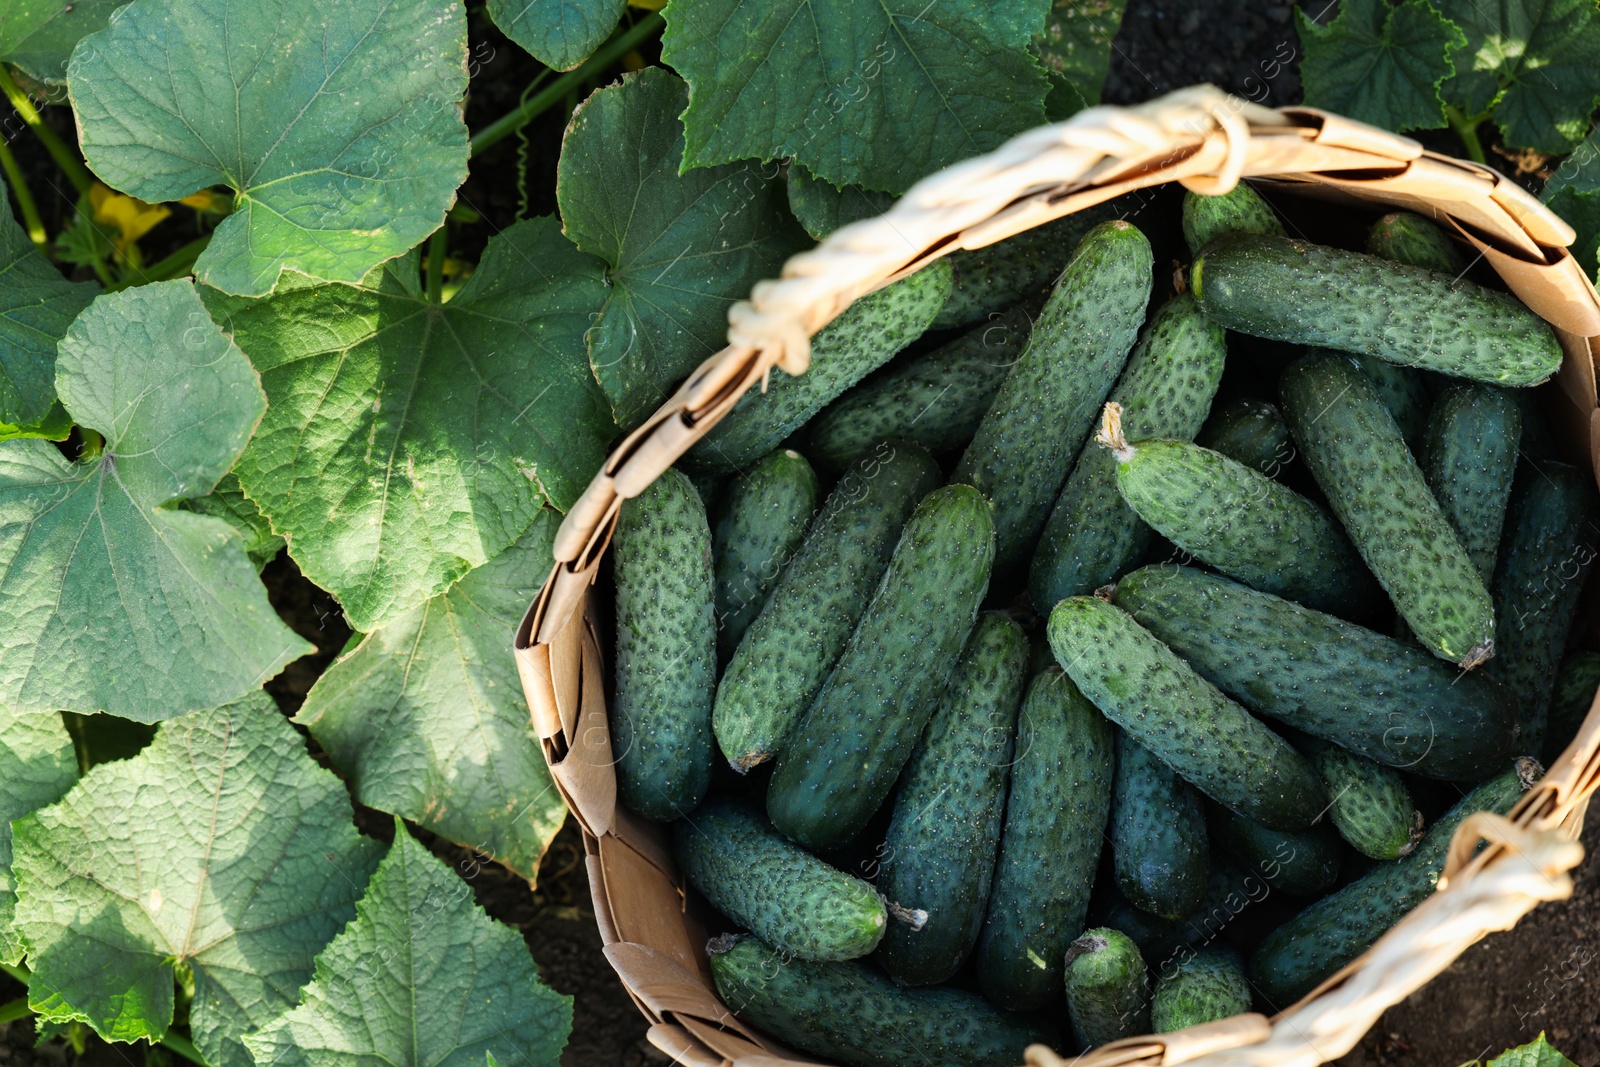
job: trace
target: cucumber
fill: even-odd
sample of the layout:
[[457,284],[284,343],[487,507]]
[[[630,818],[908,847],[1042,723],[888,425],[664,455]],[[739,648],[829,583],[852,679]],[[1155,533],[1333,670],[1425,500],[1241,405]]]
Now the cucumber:
[[1273,479],[1295,457],[1295,450],[1281,412],[1274,403],[1241,397],[1214,411],[1194,442]]
[[853,839],[887,796],[934,709],[976,619],[993,564],[995,536],[988,502],[971,486],[950,485],[926,496],[906,523],[884,576],[833,670],[779,757],[767,793],[768,814],[779,830],[808,848],[819,850],[841,847]]
[[1403,211],[1385,215],[1374,223],[1368,234],[1366,250],[1369,254],[1411,266],[1449,274],[1454,277],[1462,273],[1468,265],[1460,246],[1448,236],[1442,228],[1421,215]]
[[1576,467],[1552,461],[1525,467],[1518,475],[1494,582],[1495,605],[1501,619],[1497,639],[1498,653],[1490,672],[1523,699],[1514,753],[1527,754],[1541,750],[1555,675],[1577,612],[1579,599],[1597,550],[1600,507],[1592,474]]
[[1182,199],[1181,222],[1183,236],[1191,254],[1196,254],[1215,237],[1228,232],[1242,232],[1283,236],[1284,228],[1270,206],[1250,185],[1240,182],[1227,192],[1219,195],[1204,195],[1187,189]]
[[1121,930],[1134,940],[1145,959],[1158,967],[1169,962],[1176,950],[1186,946],[1201,945],[1214,941],[1246,907],[1271,895],[1272,889],[1261,875],[1243,870],[1227,855],[1218,853],[1210,859],[1205,892],[1198,907],[1179,920],[1154,915],[1136,907],[1112,887],[1102,886],[1102,894],[1091,914],[1098,924]]
[[753,938],[716,938],[708,947],[711,971],[719,997],[740,1018],[801,1051],[850,1067],[903,1067],[907,1062],[982,1067],[1022,1062],[1023,1050],[1032,1043],[1049,1043],[1053,1035],[1038,1026],[1001,1014],[976,994],[946,987],[907,990],[858,962],[822,962],[793,959]]
[[721,660],[729,658],[770,594],[790,557],[797,551],[816,507],[820,489],[818,479],[810,464],[797,452],[779,449],[762,458],[752,469],[735,480],[729,489],[720,516],[712,532],[718,649]]
[[634,812],[649,819],[667,822],[695,809],[709,788],[713,750],[711,712],[716,666],[711,533],[700,497],[686,477],[671,468],[635,498],[624,503],[615,529],[613,554],[616,589],[615,693],[610,705],[609,718],[620,799]]
[[1588,651],[1570,651],[1561,662],[1552,690],[1544,748],[1544,761],[1547,765],[1553,762],[1573,739],[1590,711],[1600,685],[1600,654]]
[[1049,506],[1065,479],[1105,397],[1125,363],[1143,319],[1152,285],[1152,252],[1144,235],[1130,224],[1114,220],[1092,229],[1075,251],[1034,326],[1029,343],[1004,383],[955,469],[952,481],[974,485],[994,503],[998,541],[996,571],[1007,574],[1023,563],[1047,517]]
[[860,618],[886,568],[904,524],[919,500],[937,485],[941,474],[931,458],[919,447],[901,442],[886,444],[839,480],[726,668],[716,692],[713,725],[722,753],[741,774],[777,753],[822,686]]
[[1234,233],[1221,236],[1206,246],[1191,270],[1191,290],[1206,313],[1226,328],[1274,340],[1326,347],[1494,384],[1528,386],[1547,380],[1561,364],[1561,349],[1550,327],[1513,297],[1432,271],[1283,237]]
[[1251,468],[1196,445],[1166,439],[1129,443],[1122,439],[1115,412],[1108,409],[1106,438],[1114,447],[1100,449],[1114,459],[1117,489],[1136,514],[1184,552],[1251,586],[1335,614],[1360,617],[1381,601],[1382,594],[1349,540],[1332,519],[1308,499]]
[[1151,566],[1132,573],[1118,584],[1114,602],[1211,682],[1257,712],[1386,764],[1439,780],[1476,780],[1500,765],[1510,748],[1517,712],[1515,695],[1480,671],[1462,675],[1422,649],[1231,581],[1186,567]]
[[1294,830],[1311,824],[1326,803],[1320,780],[1307,760],[1205,679],[1121,609],[1091,596],[1065,599],[1050,614],[1048,634],[1058,662],[1094,705],[1195,787],[1218,802],[1258,822],[1277,829]]
[[1268,829],[1218,806],[1211,806],[1209,826],[1212,839],[1246,868],[1259,872],[1272,888],[1292,896],[1306,897],[1320,895],[1338,879],[1341,857],[1341,845],[1339,837],[1320,824],[1298,833],[1287,833]]
[[1487,589],[1435,499],[1392,418],[1354,362],[1337,355],[1325,354],[1304,358],[1285,370],[1281,383],[1285,417],[1318,484],[1361,555],[1417,638],[1437,655],[1470,670],[1494,654],[1495,611]]
[[1166,765],[1126,733],[1119,730],[1116,743],[1117,756],[1110,824],[1110,840],[1117,886],[1128,901],[1144,911],[1176,919],[1198,908],[1207,886],[1209,850],[1204,811],[1196,793]]
[[1430,410],[1430,392],[1419,370],[1395,365],[1373,356],[1356,355],[1351,357],[1372,385],[1384,407],[1394,419],[1408,448],[1416,456],[1421,456]]
[[1017,713],[1027,678],[1028,641],[1020,626],[1004,616],[987,612],[979,618],[937,708],[904,771],[882,852],[877,884],[884,896],[903,909],[926,912],[927,919],[919,929],[908,923],[894,923],[877,951],[885,969],[904,985],[941,983],[955,973],[975,943],[984,918],[1003,819]]
[[1069,944],[1082,931],[1109,810],[1114,757],[1111,727],[1059,669],[1052,668],[1033,678],[1019,714],[1018,736],[999,854],[983,930],[975,955],[979,986],[990,1001],[1008,1012],[1045,1006],[1062,988],[1064,955]]
[[[1116,486],[1116,462],[1107,451],[1090,445],[1083,448],[1058,496],[1034,552],[1030,575],[1030,590],[1035,607],[1044,614],[1063,597],[1087,594],[1110,582],[1146,553],[1154,534],[1122,500]],[[1204,317],[1187,294],[1177,295],[1160,309],[1143,332],[1110,396],[1121,408],[1125,432],[1137,438],[1162,437],[1191,440],[1205,420],[1221,378],[1226,349],[1224,332]]]
[[691,469],[716,473],[744,469],[775,447],[830,402],[879,367],[922,334],[949,295],[951,274],[947,264],[940,260],[891,285],[860,298],[812,338],[810,367],[798,377],[774,369],[765,390],[750,389],[717,425],[681,461]]
[[1252,992],[1241,961],[1232,949],[1219,946],[1201,950],[1168,969],[1158,980],[1151,1008],[1151,1020],[1154,1033],[1168,1033],[1234,1016],[1249,1011],[1252,1005]]
[[729,800],[712,800],[674,826],[674,853],[685,878],[721,912],[775,948],[805,960],[844,960],[863,956],[876,948],[886,929],[887,913],[883,900],[869,883],[832,867],[782,838],[758,812]]
[[1424,475],[1445,516],[1486,586],[1492,580],[1498,546],[1513,483],[1521,436],[1521,412],[1514,398],[1506,391],[1474,383],[1455,384],[1439,396],[1429,417],[1421,456]]
[[953,277],[951,294],[930,328],[957,327],[980,321],[993,312],[1031,298],[1051,286],[1068,259],[1063,250],[1075,248],[1090,229],[1112,218],[1116,210],[1109,204],[1097,205],[1017,234],[1002,241],[978,249],[956,252],[948,257]]
[[1138,947],[1131,938],[1116,929],[1098,928],[1088,930],[1071,944],[1067,950],[1064,981],[1069,1018],[1080,1048],[1086,1051],[1114,1040],[1145,1033],[1150,1025],[1149,987],[1145,964]]
[[829,406],[810,424],[808,450],[817,464],[827,470],[840,470],[884,439],[895,438],[913,441],[937,455],[966,446],[1026,343],[1036,306],[1028,304],[1000,314],[927,355],[880,372]]
[[1446,860],[1452,834],[1469,813],[1484,810],[1505,814],[1523,793],[1530,775],[1540,773],[1532,760],[1519,760],[1520,769],[1506,770],[1476,787],[1430,828],[1414,851],[1400,859],[1380,864],[1356,880],[1315,903],[1267,936],[1252,955],[1250,972],[1256,988],[1274,1009],[1285,1008],[1360,954],[1433,891]]
[[1410,853],[1420,838],[1422,819],[1399,773],[1364,756],[1331,745],[1311,756],[1330,795],[1330,819],[1344,840],[1366,856],[1379,860],[1392,860]]

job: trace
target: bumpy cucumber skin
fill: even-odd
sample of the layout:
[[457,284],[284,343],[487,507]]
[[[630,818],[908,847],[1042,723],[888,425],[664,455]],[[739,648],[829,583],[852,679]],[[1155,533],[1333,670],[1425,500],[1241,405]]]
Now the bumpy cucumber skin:
[[1394,419],[1407,446],[1415,456],[1420,456],[1428,423],[1430,396],[1421,372],[1414,369],[1395,365],[1373,356],[1348,356],[1354,361],[1373,386],[1384,406]]
[[711,534],[699,495],[685,476],[671,468],[636,498],[623,504],[613,545],[616,594],[615,692],[609,716],[620,798],[632,811],[652,820],[669,821],[696,808],[709,787],[713,752],[711,712],[716,666]]
[[1480,671],[1463,674],[1419,648],[1214,575],[1185,567],[1151,566],[1132,573],[1119,582],[1114,601],[1212,683],[1257,712],[1391,766],[1442,780],[1477,780],[1499,766],[1510,749],[1518,711],[1515,695]]
[[1241,182],[1222,195],[1206,195],[1186,190],[1182,201],[1181,222],[1183,236],[1191,254],[1196,254],[1215,237],[1231,232],[1242,232],[1283,236],[1285,231],[1282,224],[1266,201],[1248,184]]
[[1484,583],[1492,581],[1500,537],[1513,484],[1521,437],[1522,413],[1514,398],[1504,390],[1471,382],[1452,386],[1439,396],[1429,417],[1421,459],[1423,472],[1435,497]]
[[878,945],[888,923],[883,900],[869,883],[834,868],[782,838],[758,812],[729,800],[712,800],[697,810],[691,819],[680,820],[674,827],[675,856],[686,879],[723,913],[773,947],[809,960],[844,960],[866,955]]
[[[1153,533],[1122,499],[1116,487],[1116,461],[1111,454],[1091,441],[1085,444],[1059,494],[1036,547],[1030,574],[1030,591],[1035,607],[1044,614],[1062,598],[1090,593],[1113,580],[1148,551]],[[1110,397],[1122,406],[1123,432],[1132,439],[1163,437],[1190,441],[1204,422],[1221,379],[1226,350],[1224,330],[1207,320],[1186,293],[1164,304],[1141,335]]]
[[1473,811],[1486,810],[1504,814],[1519,799],[1524,787],[1516,770],[1507,770],[1478,786],[1429,829],[1415,850],[1403,858],[1377,866],[1353,882],[1313,904],[1271,934],[1259,946],[1252,957],[1250,971],[1256,987],[1271,1007],[1284,1008],[1367,948],[1405,914],[1433,892],[1447,856],[1450,838],[1461,821]]
[[881,893],[901,908],[926,910],[928,918],[919,931],[902,922],[893,923],[878,950],[885,970],[905,985],[942,983],[957,971],[980,935],[1001,833],[1017,713],[1025,686],[1029,643],[1020,626],[1004,616],[991,613],[980,616],[938,706],[903,773],[876,880]]
[[1088,1050],[1118,1039],[1147,1032],[1150,1022],[1149,989],[1145,963],[1135,942],[1122,932],[1108,927],[1086,930],[1069,948],[1064,980],[1069,1017],[1081,1049]]
[[928,494],[907,521],[886,572],[833,670],[778,758],[767,796],[768,814],[782,832],[809,848],[821,850],[843,846],[852,840],[887,796],[932,713],[976,619],[994,560],[994,527],[988,502],[970,485],[950,485]]
[[1285,421],[1277,406],[1267,401],[1243,398],[1233,401],[1213,413],[1197,437],[1196,443],[1269,477],[1276,477],[1280,470],[1294,459],[1295,452]]
[[1098,205],[1018,234],[1003,241],[978,249],[955,253],[948,257],[953,275],[951,294],[929,328],[957,327],[981,321],[989,314],[1030,298],[1049,287],[1068,260],[1065,251],[1076,247],[1091,228],[1110,219],[1115,211],[1110,205]]
[[1082,930],[1109,814],[1114,756],[1112,728],[1060,669],[1052,668],[1033,678],[1019,714],[1016,749],[997,865],[983,929],[975,954],[979,986],[992,1003],[1008,1011],[1030,1010],[1047,1004],[1061,989],[1064,953],[1072,940]]
[[1337,746],[1329,746],[1312,757],[1330,796],[1330,819],[1344,840],[1366,856],[1379,860],[1392,860],[1410,852],[1420,832],[1420,818],[1402,778],[1394,769]]
[[1600,544],[1600,504],[1591,474],[1564,463],[1545,462],[1518,472],[1494,583],[1495,605],[1500,618],[1496,659],[1490,662],[1490,673],[1523,699],[1515,752],[1524,755],[1541,750],[1554,678],[1575,617],[1581,592]]
[[799,1050],[851,1067],[902,1067],[909,1062],[982,1067],[1021,1062],[1025,1046],[1054,1036],[1030,1024],[1001,1014],[976,994],[947,987],[907,989],[857,962],[820,962],[792,959],[748,936],[728,947],[713,941],[710,964],[718,995],[740,1018]]
[[1144,520],[1184,552],[1251,586],[1341,616],[1360,617],[1381,601],[1381,592],[1348,538],[1322,509],[1291,489],[1219,453],[1180,441],[1136,441],[1116,466],[1116,486],[1126,502]]
[[746,468],[777,445],[838,396],[886,362],[923,333],[950,293],[950,267],[940,260],[887,287],[856,301],[812,339],[810,364],[805,373],[792,377],[775,368],[765,392],[752,388],[719,423],[683,459],[688,467],[717,473]]
[[717,688],[712,725],[724,755],[740,773],[776,755],[820,689],[859,620],[886,569],[904,524],[920,500],[940,483],[940,469],[921,448],[901,441],[884,445],[840,479],[736,651]]
[[1151,1009],[1151,1022],[1154,1033],[1170,1033],[1189,1027],[1230,1017],[1250,1010],[1252,1002],[1251,990],[1242,963],[1232,950],[1213,946],[1188,957],[1164,973],[1157,983]]
[[1321,781],[1307,760],[1204,678],[1121,609],[1091,596],[1065,599],[1050,614],[1048,632],[1057,660],[1094,705],[1195,787],[1223,805],[1274,829],[1297,830],[1313,822],[1325,803]]
[[1571,742],[1589,712],[1600,686],[1600,654],[1579,650],[1568,653],[1562,661],[1552,690],[1542,762],[1548,766]]
[[1246,868],[1260,873],[1273,888],[1292,896],[1307,897],[1319,895],[1339,878],[1341,844],[1338,836],[1320,824],[1302,832],[1288,833],[1268,829],[1218,806],[1212,806],[1210,828],[1212,838]]
[[1392,418],[1357,365],[1339,355],[1327,354],[1305,358],[1288,367],[1281,381],[1285,416],[1310,470],[1354,544],[1418,639],[1435,654],[1456,664],[1475,665],[1493,646],[1495,611],[1489,592],[1434,497]]
[[791,450],[777,450],[760,460],[751,470],[733,482],[713,531],[713,550],[719,657],[724,661],[731,656],[749,625],[759,613],[789,559],[799,547],[817,504],[820,488],[817,475],[803,456]]
[[1459,245],[1450,239],[1441,228],[1421,215],[1409,212],[1396,212],[1381,217],[1369,231],[1366,250],[1369,254],[1414,267],[1447,273],[1455,278],[1468,266]]
[[1206,890],[1209,850],[1204,812],[1199,796],[1164,763],[1125,732],[1119,730],[1116,743],[1117,756],[1110,824],[1110,841],[1118,887],[1131,904],[1149,913],[1176,919],[1197,909]]
[[1240,868],[1227,854],[1212,855],[1204,894],[1199,905],[1183,918],[1174,920],[1154,915],[1136,907],[1114,891],[1108,892],[1091,916],[1097,923],[1121,930],[1134,939],[1145,959],[1154,966],[1163,970],[1171,967],[1175,951],[1185,946],[1203,945],[1215,941],[1235,917],[1251,904],[1269,897],[1274,892],[1262,874]]
[[1029,304],[1004,312],[929,354],[900,366],[891,367],[861,384],[825,409],[810,425],[808,451],[817,465],[827,470],[842,470],[882,440],[895,438],[913,441],[937,455],[963,447],[970,439],[1028,340],[1034,305]]
[[1023,563],[1047,517],[1049,506],[1065,479],[1135,341],[1152,286],[1152,249],[1143,234],[1130,224],[1114,220],[1092,229],[1075,251],[1034,327],[1027,347],[1003,384],[956,468],[952,481],[974,485],[993,501],[999,538],[996,571],[1007,574]]
[[1231,233],[1210,242],[1191,268],[1191,290],[1206,313],[1225,327],[1268,339],[1326,347],[1494,384],[1530,386],[1548,379],[1560,365],[1562,353],[1550,326],[1513,298],[1439,273],[1370,256],[1281,237]]

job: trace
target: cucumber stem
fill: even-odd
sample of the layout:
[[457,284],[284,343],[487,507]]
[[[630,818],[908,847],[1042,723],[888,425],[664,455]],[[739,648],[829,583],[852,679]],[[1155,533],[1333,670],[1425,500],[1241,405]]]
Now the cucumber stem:
[[80,194],[85,193],[90,189],[93,179],[85,165],[45,121],[26,93],[19,86],[4,65],[0,63],[0,88],[24,122],[33,132]]
[[48,237],[34,199],[17,162],[7,143],[0,138],[0,166],[4,169],[7,180],[17,201],[29,238],[42,253],[47,249]]
[[1487,113],[1474,117],[1468,117],[1460,108],[1446,104],[1445,111],[1448,124],[1465,148],[1470,159],[1482,165],[1488,165],[1485,153],[1477,131],[1482,122],[1487,118]]
[[1105,447],[1109,448],[1119,463],[1126,463],[1131,459],[1135,451],[1125,438],[1121,427],[1122,407],[1118,402],[1107,402],[1103,410],[1102,426],[1095,436],[1095,441]]
[[33,1010],[29,1005],[27,995],[0,1006],[0,1025],[26,1018],[33,1014]]

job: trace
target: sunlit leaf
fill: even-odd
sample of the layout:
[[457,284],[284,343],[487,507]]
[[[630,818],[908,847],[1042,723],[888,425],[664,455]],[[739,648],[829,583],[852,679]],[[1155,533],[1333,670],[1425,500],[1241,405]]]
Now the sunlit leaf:
[[1394,7],[1383,0],[1342,0],[1338,16],[1327,26],[1318,26],[1298,7],[1295,14],[1305,53],[1300,72],[1308,104],[1392,130],[1429,129],[1447,125],[1439,86],[1455,70],[1450,57],[1467,42],[1462,31],[1424,0],[1408,0]]

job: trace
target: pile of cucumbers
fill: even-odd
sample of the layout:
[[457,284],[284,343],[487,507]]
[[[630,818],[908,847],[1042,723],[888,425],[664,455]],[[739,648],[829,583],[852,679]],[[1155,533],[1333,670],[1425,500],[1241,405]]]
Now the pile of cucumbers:
[[1571,648],[1580,594],[1600,540],[1600,503],[1590,471],[1559,461],[1531,390],[1556,372],[1563,354],[1552,329],[1510,295],[1481,284],[1458,244],[1430,221],[1402,212],[1378,220],[1360,252],[1293,238],[1259,193],[1245,187],[1182,201],[1186,270],[1159,270],[1147,235],[1108,207],[942,261],[860,300],[814,338],[812,370],[750,394],[678,465],[623,508],[615,534],[615,687],[609,714],[622,804],[671,828],[680,873],[726,923],[709,948],[718,993],[741,1018],[800,1050],[845,1064],[1010,1064],[1036,1040],[1064,1050],[1291,1004],[1362,951],[1435,888],[1453,831],[1470,811],[1507,811],[1575,732],[1600,682],[1600,655]]

